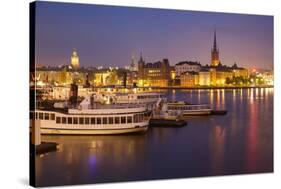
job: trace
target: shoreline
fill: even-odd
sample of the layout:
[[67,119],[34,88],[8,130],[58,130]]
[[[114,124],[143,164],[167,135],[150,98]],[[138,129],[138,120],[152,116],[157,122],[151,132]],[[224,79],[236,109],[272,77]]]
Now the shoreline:
[[199,90],[206,89],[204,90],[217,89],[247,89],[264,88],[274,88],[274,86],[221,86],[213,87],[215,86],[209,87],[189,87],[173,86],[169,86],[167,87],[143,87],[143,89],[150,89],[148,88],[155,89],[172,89],[172,90],[176,89],[180,89],[195,90]]

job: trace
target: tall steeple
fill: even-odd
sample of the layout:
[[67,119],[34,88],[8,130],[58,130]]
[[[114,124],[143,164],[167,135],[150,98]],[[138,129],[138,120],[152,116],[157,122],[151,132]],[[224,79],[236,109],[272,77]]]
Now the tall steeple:
[[140,52],[140,62],[145,62],[143,61],[142,52]]
[[217,50],[217,46],[216,37],[216,29],[214,32],[214,37],[213,50]]
[[220,62],[219,59],[219,51],[217,47],[216,31],[215,29],[214,33],[214,37],[213,46],[211,50],[211,66],[218,66],[219,62]]

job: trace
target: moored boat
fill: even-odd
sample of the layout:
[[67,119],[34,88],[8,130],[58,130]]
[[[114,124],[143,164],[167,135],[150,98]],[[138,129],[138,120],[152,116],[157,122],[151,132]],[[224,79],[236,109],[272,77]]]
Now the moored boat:
[[174,102],[168,102],[167,105],[167,110],[170,111],[179,112],[177,113],[183,115],[181,116],[185,116],[206,115],[210,115],[212,111],[208,104],[192,104],[182,101],[178,101]]
[[146,117],[147,113],[147,108],[143,106],[135,104],[109,104],[91,103],[91,97],[86,97],[80,104],[77,108],[59,109],[48,110],[40,109],[35,110],[30,112],[31,125],[34,120],[39,120],[35,123],[38,123],[41,129],[41,134],[70,134],[77,135],[114,134],[119,134],[132,133],[143,132],[147,130],[149,122],[149,119]]

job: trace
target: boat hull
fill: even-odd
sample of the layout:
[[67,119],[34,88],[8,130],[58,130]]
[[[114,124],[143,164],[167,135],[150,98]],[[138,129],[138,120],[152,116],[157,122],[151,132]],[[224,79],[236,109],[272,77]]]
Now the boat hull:
[[199,110],[201,111],[182,111],[182,114],[180,115],[185,116],[196,116],[207,115],[211,115],[211,110],[207,110],[205,111]]
[[148,126],[144,126],[140,127],[133,128],[117,129],[61,129],[45,128],[41,128],[41,134],[50,135],[109,135],[120,134],[139,133],[146,132],[148,128]]

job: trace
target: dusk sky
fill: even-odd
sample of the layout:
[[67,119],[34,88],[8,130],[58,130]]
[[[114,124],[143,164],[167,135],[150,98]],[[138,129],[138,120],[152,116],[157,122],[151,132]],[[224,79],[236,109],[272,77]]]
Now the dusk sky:
[[273,64],[273,16],[266,16],[231,14],[176,10],[103,6],[84,4],[56,3],[46,2],[37,2],[36,17],[36,63],[46,65],[55,65],[70,64],[70,57],[73,49],[76,49],[80,58],[80,65],[85,67],[90,66],[124,66],[130,64],[132,54],[134,51],[138,61],[141,51],[146,62],[154,62],[165,58],[169,59],[171,66],[180,61],[190,60],[199,62],[204,65],[210,63],[214,31],[216,28],[217,34],[217,43],[220,53],[220,59],[222,64],[231,65],[235,62],[240,66],[251,68],[272,68]]

